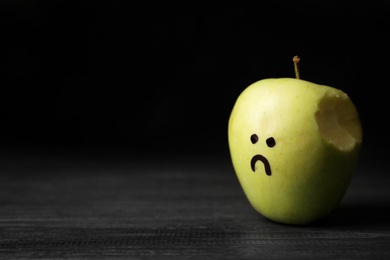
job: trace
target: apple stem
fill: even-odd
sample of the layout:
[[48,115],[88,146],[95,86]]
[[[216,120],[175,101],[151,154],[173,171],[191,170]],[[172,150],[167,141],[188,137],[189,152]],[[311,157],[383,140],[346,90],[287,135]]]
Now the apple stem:
[[301,59],[297,56],[294,56],[293,58],[295,73],[296,78],[299,79],[300,79],[298,64],[298,63],[300,60]]

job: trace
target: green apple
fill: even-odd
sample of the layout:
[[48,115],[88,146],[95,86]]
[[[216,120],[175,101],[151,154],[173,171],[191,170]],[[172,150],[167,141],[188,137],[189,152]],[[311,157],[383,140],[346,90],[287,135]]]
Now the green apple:
[[339,205],[347,189],[357,165],[362,141],[362,129],[358,111],[348,95],[341,90],[328,86],[316,84],[308,81],[292,78],[272,78],[258,81],[250,85],[240,94],[233,107],[228,124],[228,140],[232,164],[244,193],[255,210],[267,218],[277,222],[288,224],[303,225],[311,223],[328,215]]

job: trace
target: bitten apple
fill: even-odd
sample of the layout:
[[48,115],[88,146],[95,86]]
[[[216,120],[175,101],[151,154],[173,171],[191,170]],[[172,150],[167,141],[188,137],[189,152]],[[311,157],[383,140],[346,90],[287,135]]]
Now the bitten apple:
[[280,223],[302,225],[311,223],[328,215],[338,206],[346,191],[357,165],[362,139],[362,129],[358,111],[348,95],[341,90],[328,86],[316,84],[308,81],[292,78],[273,78],[258,81],[247,87],[239,96],[232,110],[228,124],[228,140],[232,163],[242,188],[250,203],[257,211],[267,218]]

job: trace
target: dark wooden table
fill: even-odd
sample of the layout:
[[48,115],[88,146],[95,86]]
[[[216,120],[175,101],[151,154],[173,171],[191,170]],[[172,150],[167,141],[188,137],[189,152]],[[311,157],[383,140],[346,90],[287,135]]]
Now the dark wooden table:
[[264,218],[252,209],[242,191],[226,153],[208,156],[182,155],[151,156],[146,153],[136,155],[125,152],[97,152],[73,151],[42,153],[30,150],[21,152],[2,152],[0,161],[0,259],[35,259],[39,258],[56,259],[66,258],[77,259],[83,258],[94,259],[174,259],[217,259],[390,259],[390,174],[383,168],[362,163],[337,211],[321,222],[308,226],[294,226],[278,224]]

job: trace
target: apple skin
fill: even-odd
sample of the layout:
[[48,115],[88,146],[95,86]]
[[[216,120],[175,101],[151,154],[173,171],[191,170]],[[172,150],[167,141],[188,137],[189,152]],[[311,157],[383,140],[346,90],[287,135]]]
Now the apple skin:
[[255,210],[267,218],[280,223],[298,225],[306,225],[325,217],[335,210],[345,194],[358,162],[362,139],[362,129],[357,109],[347,94],[338,89],[331,87],[293,78],[272,78],[258,81],[247,87],[238,97],[233,107],[228,124],[228,139],[231,158],[234,169],[244,193]]

